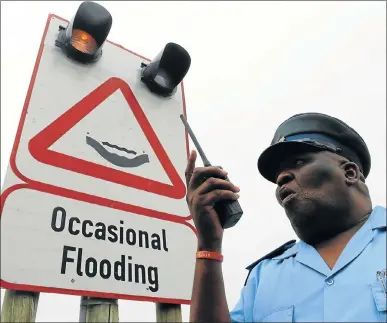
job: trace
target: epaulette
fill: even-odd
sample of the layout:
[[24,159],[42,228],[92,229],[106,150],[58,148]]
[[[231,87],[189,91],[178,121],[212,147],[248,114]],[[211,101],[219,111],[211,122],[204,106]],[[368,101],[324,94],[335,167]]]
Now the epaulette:
[[296,240],[291,240],[287,242],[269,253],[263,257],[257,260],[245,268],[249,271],[244,285],[246,286],[247,281],[252,270],[252,269],[262,261],[266,259],[271,259],[278,256],[282,254],[287,250],[294,246],[296,242]]

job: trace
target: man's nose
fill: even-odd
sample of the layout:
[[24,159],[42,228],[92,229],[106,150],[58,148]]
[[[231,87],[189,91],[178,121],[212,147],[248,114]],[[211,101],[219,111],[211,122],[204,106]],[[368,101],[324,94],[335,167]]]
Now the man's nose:
[[278,175],[277,180],[277,184],[280,188],[281,187],[286,184],[290,182],[294,179],[294,177],[292,173],[288,171],[283,171]]

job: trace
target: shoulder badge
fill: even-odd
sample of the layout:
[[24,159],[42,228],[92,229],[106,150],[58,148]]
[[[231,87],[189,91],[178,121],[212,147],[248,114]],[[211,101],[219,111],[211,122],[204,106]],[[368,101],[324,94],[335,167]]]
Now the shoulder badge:
[[263,257],[257,260],[245,268],[249,271],[244,285],[246,286],[247,281],[251,272],[253,268],[261,262],[266,259],[271,259],[278,256],[282,254],[287,250],[294,246],[296,242],[296,240],[291,240],[287,242],[269,253]]

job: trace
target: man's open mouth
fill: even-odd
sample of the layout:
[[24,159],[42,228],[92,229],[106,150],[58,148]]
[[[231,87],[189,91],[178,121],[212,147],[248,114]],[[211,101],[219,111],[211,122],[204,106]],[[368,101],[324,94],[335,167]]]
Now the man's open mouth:
[[[137,167],[149,162],[149,158],[147,154],[143,153],[144,154],[138,155],[134,150],[129,150],[107,142],[100,142],[96,140],[89,136],[86,136],[86,143],[90,146],[103,158],[110,163],[114,165],[119,167],[130,168]],[[125,157],[127,156],[122,156],[108,150],[113,150],[115,149],[119,151],[123,152],[129,155],[136,155],[132,158]],[[103,146],[110,147],[107,149]]]
[[280,189],[279,194],[280,199],[283,205],[287,203],[295,194],[296,193],[292,190],[286,187],[284,187]]

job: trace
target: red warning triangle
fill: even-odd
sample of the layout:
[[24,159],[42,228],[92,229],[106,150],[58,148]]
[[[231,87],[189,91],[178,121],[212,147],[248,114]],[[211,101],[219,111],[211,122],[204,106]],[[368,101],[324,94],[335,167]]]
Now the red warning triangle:
[[[77,103],[30,140],[29,145],[29,150],[32,156],[39,161],[53,166],[126,186],[164,196],[177,199],[181,199],[185,196],[186,190],[185,186],[146,117],[135,96],[127,83],[121,79],[113,77],[109,79]],[[121,91],[149,143],[172,184],[167,184],[111,168],[88,161],[50,150],[49,148],[72,128],[118,89]]]

